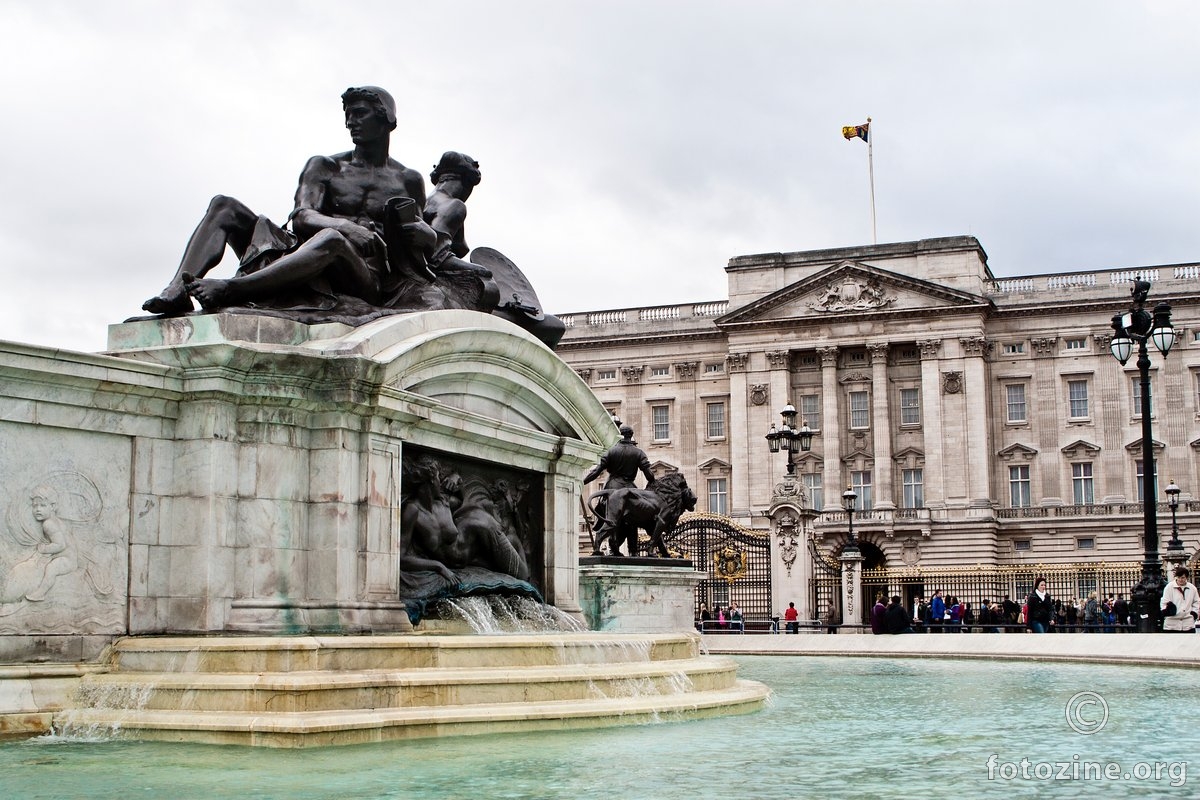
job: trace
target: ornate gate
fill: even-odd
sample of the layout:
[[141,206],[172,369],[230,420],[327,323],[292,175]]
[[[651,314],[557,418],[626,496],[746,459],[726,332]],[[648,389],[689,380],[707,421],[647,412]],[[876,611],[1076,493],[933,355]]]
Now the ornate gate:
[[669,549],[680,552],[695,563],[696,569],[707,572],[696,591],[696,614],[702,601],[711,609],[736,601],[747,619],[767,619],[773,615],[772,600],[770,539],[767,532],[743,528],[727,517],[703,513],[689,515],[664,537]]
[[818,620],[828,621],[831,609],[836,620],[841,621],[841,601],[842,577],[840,561],[823,551],[809,538],[808,545],[814,566],[812,580],[812,606]]

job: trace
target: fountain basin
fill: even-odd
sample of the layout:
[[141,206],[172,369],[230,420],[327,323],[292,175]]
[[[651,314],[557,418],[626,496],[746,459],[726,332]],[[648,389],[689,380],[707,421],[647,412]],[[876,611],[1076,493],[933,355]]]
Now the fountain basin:
[[628,635],[571,633],[550,635],[321,637],[165,637],[124,639],[113,645],[108,671],[80,678],[80,705],[56,715],[55,729],[70,734],[110,731],[124,737],[151,740],[279,747],[326,746],[433,737],[636,724],[668,717],[682,718],[747,713],[761,709],[770,693],[764,684],[737,679],[734,660],[700,655],[700,637],[691,633]]

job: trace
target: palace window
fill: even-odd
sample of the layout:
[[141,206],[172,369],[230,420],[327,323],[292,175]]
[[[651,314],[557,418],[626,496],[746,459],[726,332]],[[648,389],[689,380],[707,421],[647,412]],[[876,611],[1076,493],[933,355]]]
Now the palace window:
[[821,409],[818,395],[802,395],[800,398],[800,413],[802,421],[807,421],[810,428],[814,430],[820,430],[821,424]]
[[1076,546],[1078,550],[1095,550],[1095,537],[1079,537],[1076,541]]
[[[1032,548],[1032,544],[1031,539],[1015,539],[1013,542],[1014,550],[1019,551],[1030,551]],[[1032,591],[1032,582],[1031,579],[1028,583],[1028,591]],[[1018,590],[1017,595],[1019,597],[1024,594],[1028,593]]]
[[1088,380],[1068,380],[1067,384],[1069,405],[1069,418],[1074,419],[1089,418]]
[[914,426],[919,425],[921,421],[920,412],[919,389],[915,388],[903,388],[899,390],[900,396],[900,422],[902,426]]
[[617,369],[600,369],[597,373],[598,380],[603,381],[607,381],[616,380],[617,374]]
[[812,510],[818,512],[823,510],[823,496],[822,473],[812,472],[801,474],[802,485],[808,490]]
[[726,424],[725,403],[721,402],[711,402],[706,404],[707,428],[707,439],[721,439],[725,438]]
[[710,513],[727,516],[727,478],[711,478],[707,480],[708,498],[708,509]]
[[670,408],[666,405],[654,405],[652,409],[653,437],[653,441],[670,441]]
[[1015,343],[1005,343],[1002,348],[1003,354],[1021,354],[1025,352],[1024,346],[1024,342],[1019,342]]
[[1031,507],[1031,494],[1030,467],[1026,465],[1009,466],[1010,506],[1015,508]]
[[724,364],[719,362],[717,363],[706,363],[704,371],[707,374],[724,373]]
[[1008,384],[1006,390],[1007,422],[1012,423],[1022,423],[1027,421],[1026,393],[1024,384]]
[[923,488],[923,469],[904,469],[902,472],[903,508],[920,508],[924,507]]
[[[1144,461],[1139,459],[1135,462],[1136,480],[1136,500],[1140,503],[1145,502],[1144,479]],[[1153,460],[1153,482],[1154,496],[1157,497],[1158,493],[1157,488],[1159,478],[1157,468],[1157,459]]]
[[1075,505],[1089,505],[1094,503],[1094,492],[1093,465],[1090,461],[1072,464],[1072,479],[1073,501]]
[[[1132,376],[1130,380],[1131,382],[1131,406],[1134,418],[1140,418],[1142,414],[1141,393],[1141,383],[1140,376]],[[1151,399],[1151,415],[1153,418],[1153,396]],[[1153,386],[1153,382],[1151,379],[1151,390]]]
[[869,403],[868,392],[864,391],[849,391],[850,413],[850,428],[855,429],[864,429],[869,427]]
[[671,373],[671,369],[670,366],[651,366],[651,377],[669,377]]
[[869,510],[873,508],[872,492],[872,479],[871,470],[851,471],[851,486],[857,495],[855,502],[855,510],[860,511]]
[[1087,341],[1085,336],[1078,338],[1069,338],[1065,340],[1065,350],[1081,350],[1086,349],[1086,345]]

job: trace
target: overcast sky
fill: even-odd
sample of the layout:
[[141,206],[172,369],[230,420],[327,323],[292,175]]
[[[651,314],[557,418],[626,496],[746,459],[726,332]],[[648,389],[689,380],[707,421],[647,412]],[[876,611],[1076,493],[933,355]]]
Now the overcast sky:
[[[563,312],[725,298],[725,263],[736,255],[870,244],[871,233],[866,144],[841,138],[841,127],[872,119],[879,242],[968,234],[980,239],[996,276],[1200,261],[1200,105],[1200,4],[1180,2],[730,2],[642,0],[631,2],[419,2],[177,2],[0,0],[0,164],[0,339],[92,351],[104,349],[107,325],[137,314],[173,273],[185,242],[213,194],[229,194],[281,223],[290,211],[297,177],[308,156],[349,150],[339,97],[348,85],[378,84],[392,91],[401,107],[391,155],[426,175],[443,150],[462,150],[481,162],[484,179],[469,202],[468,243],[500,249],[525,270],[548,310]],[[232,260],[212,274],[232,273]]]

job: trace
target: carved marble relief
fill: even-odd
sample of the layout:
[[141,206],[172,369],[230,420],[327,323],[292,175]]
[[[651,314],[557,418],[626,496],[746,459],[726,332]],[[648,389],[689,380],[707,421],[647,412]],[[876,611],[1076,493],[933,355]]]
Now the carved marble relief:
[[473,461],[415,447],[405,447],[402,460],[400,571],[400,598],[422,604],[435,599],[479,593],[531,593],[543,591],[543,477],[537,474]]
[[124,537],[107,526],[105,502],[94,480],[76,470],[60,470],[38,474],[27,486],[10,488],[5,494],[4,530],[0,540],[0,632],[77,632],[80,627],[94,632],[117,629],[123,624],[126,573]]
[[854,275],[847,275],[840,280],[830,283],[814,302],[808,304],[815,310],[825,312],[838,312],[852,310],[869,310],[883,308],[895,302],[896,297],[887,295],[877,279]]

